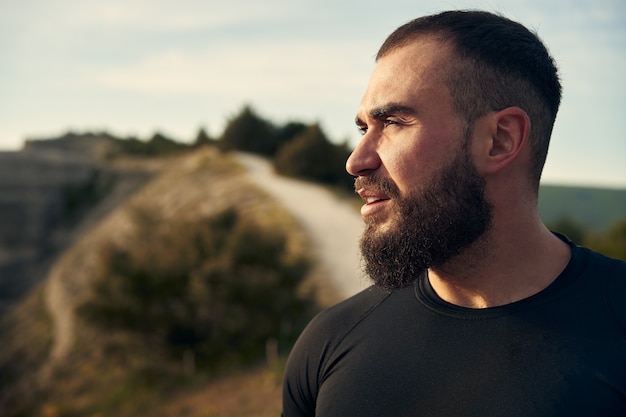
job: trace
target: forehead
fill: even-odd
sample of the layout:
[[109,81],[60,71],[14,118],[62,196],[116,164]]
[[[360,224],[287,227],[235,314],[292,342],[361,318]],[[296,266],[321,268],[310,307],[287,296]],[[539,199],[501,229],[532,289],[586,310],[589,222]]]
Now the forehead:
[[452,52],[449,44],[432,37],[424,37],[391,51],[379,59],[375,67],[361,104],[366,108],[380,106],[390,102],[412,105],[420,98],[427,96],[449,96],[449,91],[445,83],[445,76],[452,64]]

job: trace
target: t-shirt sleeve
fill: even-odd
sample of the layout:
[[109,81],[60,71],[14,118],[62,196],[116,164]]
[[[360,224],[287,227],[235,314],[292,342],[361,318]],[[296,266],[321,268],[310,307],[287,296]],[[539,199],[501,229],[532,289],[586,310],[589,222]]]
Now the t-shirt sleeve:
[[317,316],[305,329],[294,346],[289,356],[284,374],[283,395],[283,417],[302,417],[315,416],[315,405],[319,383],[318,382],[321,352],[323,348],[321,342],[328,339],[320,323],[320,316]]
[[284,374],[283,393],[283,417],[314,417],[315,413],[317,398],[320,387],[323,383],[325,366],[337,346],[350,330],[382,302],[390,294],[375,287],[371,287],[339,304],[321,312],[307,325],[294,346],[289,356]]
[[611,260],[611,262],[608,266],[608,282],[606,296],[608,307],[615,322],[620,329],[622,334],[626,336],[626,262],[615,260]]

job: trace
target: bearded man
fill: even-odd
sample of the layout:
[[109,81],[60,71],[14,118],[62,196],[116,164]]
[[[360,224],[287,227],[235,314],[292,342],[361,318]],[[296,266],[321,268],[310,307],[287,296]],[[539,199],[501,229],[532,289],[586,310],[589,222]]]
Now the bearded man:
[[375,285],[318,315],[304,331],[290,355],[284,380],[284,416],[456,416],[626,416],[626,263],[604,257],[547,230],[539,216],[537,206],[539,182],[562,93],[555,63],[538,37],[518,23],[498,15],[477,11],[453,11],[419,18],[400,27],[389,36],[377,53],[377,62],[355,120],[363,136],[346,165],[365,204],[361,210],[366,227],[360,243],[364,269]]

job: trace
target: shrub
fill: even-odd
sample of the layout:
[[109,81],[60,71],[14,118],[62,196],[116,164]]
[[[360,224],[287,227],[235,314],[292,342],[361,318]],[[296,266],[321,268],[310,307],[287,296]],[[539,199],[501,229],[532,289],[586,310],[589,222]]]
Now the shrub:
[[157,132],[147,141],[143,141],[133,137],[131,137],[124,139],[115,139],[118,150],[111,156],[116,156],[120,154],[142,156],[150,157],[168,155],[178,153],[189,148],[189,145],[183,144],[176,141]]
[[93,297],[78,309],[89,321],[107,329],[121,329],[138,335],[153,348],[159,348],[178,360],[187,352],[193,352],[196,364],[201,368],[210,369],[247,364],[262,357],[267,339],[275,339],[285,346],[293,342],[312,312],[312,301],[298,296],[297,290],[309,267],[308,259],[290,253],[285,236],[241,217],[237,211],[231,208],[217,215],[192,223],[165,224],[145,213],[137,215],[141,240],[130,250],[110,243],[102,253],[103,270],[93,284]]
[[611,226],[607,232],[600,236],[594,235],[589,236],[584,243],[591,248],[608,256],[626,261],[626,219],[622,219],[617,221]]
[[352,180],[345,170],[345,164],[349,151],[345,145],[337,146],[330,142],[318,124],[313,124],[280,149],[274,160],[274,165],[277,171],[281,174],[332,185],[338,185],[344,188],[352,189]]
[[193,145],[194,147],[198,147],[208,145],[210,145],[214,143],[214,139],[209,136],[204,128],[200,128],[195,138]]
[[236,150],[269,156],[274,154],[277,148],[276,137],[274,133],[274,127],[271,123],[257,115],[255,111],[249,106],[245,106],[239,114],[229,121],[221,137],[218,142],[218,146],[223,150]]

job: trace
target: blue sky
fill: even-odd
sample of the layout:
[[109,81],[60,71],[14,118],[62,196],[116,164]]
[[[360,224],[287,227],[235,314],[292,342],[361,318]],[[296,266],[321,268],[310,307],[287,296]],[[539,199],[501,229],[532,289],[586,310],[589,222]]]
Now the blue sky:
[[544,175],[544,183],[556,183],[626,187],[626,2],[622,0],[489,0],[415,0],[411,1],[265,0],[261,2],[250,0],[110,0],[104,1],[74,0],[0,0],[0,150],[18,150],[26,138],[54,137],[67,131],[105,131],[122,136],[135,135],[145,139],[158,131],[182,141],[191,141],[201,126],[214,135],[220,134],[228,118],[239,112],[244,104],[250,104],[263,116],[277,123],[295,120],[319,122],[332,140],[357,142],[359,136],[352,121],[374,64],[372,58],[381,42],[397,26],[417,16],[452,8],[479,8],[502,13],[537,31],[559,63],[565,93]]

